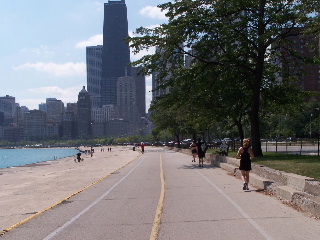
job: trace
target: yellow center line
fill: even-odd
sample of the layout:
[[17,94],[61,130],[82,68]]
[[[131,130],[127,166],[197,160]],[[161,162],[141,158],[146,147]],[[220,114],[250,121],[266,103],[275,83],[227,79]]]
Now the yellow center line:
[[162,154],[160,154],[160,170],[161,186],[162,184],[160,196],[157,207],[155,216],[151,233],[150,238],[150,240],[157,240],[158,238],[159,231],[161,220],[162,212],[164,203],[165,193],[165,182],[163,168]]

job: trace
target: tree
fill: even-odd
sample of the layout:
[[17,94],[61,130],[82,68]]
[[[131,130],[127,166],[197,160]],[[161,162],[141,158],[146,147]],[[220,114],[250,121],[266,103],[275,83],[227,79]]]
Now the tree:
[[[267,104],[268,93],[273,92],[273,88],[282,90],[275,93],[288,96],[293,88],[287,88],[292,78],[285,78],[280,70],[279,66],[275,64],[275,59],[292,36],[303,34],[312,34],[319,33],[319,12],[320,0],[307,0],[301,1],[285,0],[199,0],[195,1],[185,0],[178,0],[158,6],[163,10],[167,10],[168,23],[152,29],[142,28],[137,29],[138,36],[129,38],[131,47],[137,52],[155,46],[159,47],[161,51],[151,55],[146,55],[134,63],[143,67],[145,73],[158,72],[159,81],[166,86],[185,86],[197,82],[204,83],[198,89],[198,94],[206,88],[209,93],[210,99],[218,99],[217,104],[211,108],[214,113],[221,109],[229,109],[225,114],[231,113],[232,106],[238,106],[233,109],[240,110],[231,118],[236,122],[241,132],[241,124],[242,118],[236,119],[238,113],[247,113],[251,127],[251,137],[254,152],[256,156],[262,156],[260,123],[262,103]],[[177,53],[186,55],[193,59],[189,68],[182,68],[181,58],[177,58]],[[209,86],[228,86],[219,93],[211,92]],[[297,27],[303,27],[303,31],[295,31]],[[277,81],[280,75],[285,82]],[[236,96],[229,100],[225,96]],[[293,51],[287,51],[293,56]],[[229,77],[229,72],[234,78]]]

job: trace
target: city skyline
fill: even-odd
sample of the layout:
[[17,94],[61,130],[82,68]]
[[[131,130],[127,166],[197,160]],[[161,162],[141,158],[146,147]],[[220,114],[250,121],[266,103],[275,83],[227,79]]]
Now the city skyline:
[[[16,102],[31,109],[38,109],[38,105],[45,102],[46,98],[56,98],[65,103],[77,101],[78,94],[86,83],[86,46],[102,45],[103,17],[103,10],[105,1],[90,1],[84,0],[63,2],[59,0],[44,3],[32,0],[27,3],[23,2],[3,0],[0,4],[0,19],[3,24],[0,28],[0,35],[6,37],[3,41],[0,60],[1,78],[3,85],[0,91],[0,96],[10,95],[16,98]],[[135,1],[127,0],[129,33],[141,26],[149,27],[165,22],[164,14],[155,6],[168,1],[161,0],[151,1],[139,0]],[[151,100],[151,77],[147,77],[147,111]],[[142,56],[136,56],[131,56],[131,62]]]

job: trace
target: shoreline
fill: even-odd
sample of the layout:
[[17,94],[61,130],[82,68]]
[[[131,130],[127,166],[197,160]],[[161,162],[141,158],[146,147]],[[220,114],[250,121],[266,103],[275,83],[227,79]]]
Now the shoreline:
[[[59,160],[61,160],[65,158],[71,157],[75,157],[77,153],[74,154],[69,156],[59,157],[55,155],[54,154],[53,159],[43,160],[38,161],[36,162],[24,164],[11,166],[5,167],[0,167],[0,171],[2,169],[6,169],[22,167],[27,167],[32,165],[37,164],[41,165],[41,163],[49,162]],[[29,150],[27,149],[33,150],[37,149],[40,150],[51,149],[49,150],[60,149],[72,149],[70,148],[57,147],[53,148],[21,148],[9,149],[12,150]],[[78,148],[74,148],[75,151],[81,152],[80,147]],[[5,150],[7,149],[0,148],[0,150]]]
[[[37,213],[42,211],[84,188],[116,171],[134,160],[141,155],[138,151],[132,151],[132,147],[113,146],[111,152],[105,151],[100,151],[100,148],[96,148],[92,158],[90,154],[82,154],[84,161],[79,163],[74,161],[75,156],[71,156],[59,159],[9,168],[0,169],[0,177],[2,185],[0,192],[0,207],[2,211],[0,218],[0,229],[6,229],[32,215],[31,213]],[[82,149],[88,150],[88,147]]]

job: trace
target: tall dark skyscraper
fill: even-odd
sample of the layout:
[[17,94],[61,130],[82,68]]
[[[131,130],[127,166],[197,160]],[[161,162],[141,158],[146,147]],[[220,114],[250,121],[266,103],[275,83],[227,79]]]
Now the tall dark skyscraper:
[[[130,65],[130,51],[129,44],[125,40],[129,36],[128,31],[127,8],[125,0],[109,0],[104,5],[103,45],[104,46],[95,46],[87,47],[87,75],[88,91],[91,96],[92,104],[92,118],[93,134],[101,136],[130,135],[142,133],[145,127],[146,105],[145,90],[146,92],[145,76],[139,74],[139,69]],[[101,113],[106,109],[111,109],[108,118],[101,122]]]
[[103,38],[102,67],[101,90],[101,105],[112,104],[117,104],[117,81],[118,77],[122,77],[130,74],[130,53],[129,44],[125,40],[128,36],[128,31],[127,8],[124,0],[117,1],[115,0],[110,0],[104,4],[104,15]]

